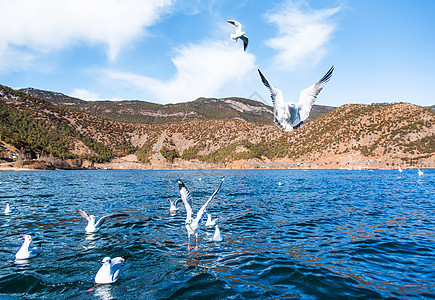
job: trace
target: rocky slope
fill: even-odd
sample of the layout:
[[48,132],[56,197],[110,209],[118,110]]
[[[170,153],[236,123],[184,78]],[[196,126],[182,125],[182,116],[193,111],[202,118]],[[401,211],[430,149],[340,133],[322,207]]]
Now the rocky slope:
[[[404,167],[435,167],[435,110],[404,103],[384,105],[345,105],[331,111],[316,119],[307,122],[297,130],[291,133],[284,132],[273,125],[247,121],[242,118],[220,119],[197,119],[152,125],[110,120],[78,109],[58,105],[6,87],[0,87],[0,153],[6,162],[7,153],[11,157],[15,148],[22,162],[61,168],[132,168],[136,169],[161,168],[291,168],[299,167],[314,168],[392,168],[400,165]],[[253,106],[263,107],[248,100],[247,108],[236,103],[244,117]],[[228,99],[212,100],[227,104]]]
[[[45,99],[54,104],[76,108],[88,112],[113,120],[153,125],[178,122],[192,120],[197,120],[222,119],[227,120],[236,119],[256,123],[273,125],[272,118],[273,108],[260,102],[242,98],[226,98],[222,99],[208,98],[200,98],[194,101],[183,103],[162,105],[143,101],[85,101],[58,93],[28,88],[19,90],[35,97]],[[309,118],[314,119],[334,109],[334,107],[326,106],[314,105]]]

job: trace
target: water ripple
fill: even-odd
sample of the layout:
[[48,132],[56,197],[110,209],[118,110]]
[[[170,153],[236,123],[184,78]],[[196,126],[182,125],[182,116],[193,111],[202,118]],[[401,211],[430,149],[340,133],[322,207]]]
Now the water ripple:
[[[329,298],[363,298],[374,299],[397,298],[435,298],[435,264],[435,221],[434,217],[435,171],[426,169],[422,179],[411,170],[398,175],[396,171],[287,170],[181,171],[72,171],[0,172],[0,205],[10,204],[17,209],[13,214],[0,216],[2,244],[0,248],[0,298],[52,299],[56,297],[87,299],[91,297],[102,299],[182,299],[190,298],[239,299],[299,298],[306,299]],[[191,190],[195,211],[204,203],[224,175],[226,178],[221,190],[207,211],[217,218],[225,241],[218,243],[209,241],[214,229],[202,227],[199,238],[200,251],[187,251],[184,208],[174,215],[169,214],[167,198],[175,199],[179,197],[177,181],[180,177]],[[124,264],[118,284],[101,286],[88,293],[103,256],[114,256],[131,255]],[[76,207],[99,216],[109,213],[124,212],[130,216],[111,220],[97,234],[84,234],[86,221],[75,212]],[[22,243],[21,233],[31,234],[35,243],[41,242],[44,251],[31,261],[14,262],[14,255]]]

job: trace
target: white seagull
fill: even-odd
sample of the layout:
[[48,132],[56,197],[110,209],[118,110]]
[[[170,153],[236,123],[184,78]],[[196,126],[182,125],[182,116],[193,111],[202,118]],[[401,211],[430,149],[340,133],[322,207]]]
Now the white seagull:
[[107,220],[118,217],[127,216],[129,215],[123,213],[108,215],[101,217],[96,223],[95,220],[96,220],[94,215],[90,215],[88,216],[84,211],[80,209],[76,209],[77,214],[78,213],[84,218],[88,221],[88,223],[85,229],[86,233],[95,233],[99,231],[101,227]]
[[6,208],[5,206],[4,214],[7,215],[13,211],[10,207],[9,203],[6,203]]
[[99,263],[102,264],[96,275],[94,280],[96,284],[108,284],[113,283],[117,280],[121,270],[121,263],[125,261],[123,257],[118,257],[111,259],[110,257],[106,257]]
[[207,218],[208,216],[205,226],[207,227],[211,227],[215,225],[218,219],[219,218],[216,218],[213,220],[212,221],[211,214],[207,214]]
[[244,51],[246,51],[248,44],[248,38],[245,36],[243,35],[247,32],[242,32],[241,28],[241,24],[237,21],[233,20],[227,20],[227,22],[235,26],[236,28],[236,32],[235,34],[231,34],[231,39],[237,41],[237,39],[241,38],[244,44]]
[[424,173],[419,169],[418,168],[418,174],[420,178]]
[[30,235],[21,234],[21,235],[24,239],[24,241],[21,247],[15,255],[16,260],[23,260],[32,258],[36,256],[40,253],[42,248],[41,244],[37,247],[30,248],[30,245],[32,241],[32,239]]
[[167,199],[170,203],[170,212],[171,214],[175,213],[180,209],[177,206],[180,201],[182,201],[181,199],[177,199],[173,201],[168,198]]
[[266,87],[268,87],[271,93],[271,97],[274,108],[274,121],[277,126],[284,129],[285,131],[289,132],[300,127],[309,116],[312,106],[316,100],[318,95],[323,88],[322,85],[327,82],[328,82],[331,77],[334,70],[333,65],[329,70],[318,82],[301,91],[298,103],[288,103],[284,102],[282,91],[275,87],[269,84],[265,77],[263,75],[259,69],[258,71],[262,81]]
[[207,206],[217,193],[222,185],[224,178],[222,180],[219,186],[201,208],[197,213],[195,220],[193,218],[192,203],[192,199],[190,193],[182,181],[178,180],[181,197],[186,209],[186,214],[187,214],[185,222],[185,226],[187,230],[188,234],[188,245],[187,250],[191,250],[190,243],[190,238],[193,233],[196,237],[196,245],[194,249],[198,251],[198,242],[199,224],[205,211]]
[[219,227],[217,224],[215,227],[215,231],[213,237],[212,236],[212,241],[219,242],[223,241],[223,238],[220,232]]

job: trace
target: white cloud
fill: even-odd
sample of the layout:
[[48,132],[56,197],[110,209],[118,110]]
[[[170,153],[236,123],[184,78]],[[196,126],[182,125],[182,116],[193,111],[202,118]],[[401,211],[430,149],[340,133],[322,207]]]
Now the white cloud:
[[331,19],[340,9],[340,7],[326,9],[314,10],[307,8],[303,8],[300,1],[298,6],[294,1],[287,1],[275,11],[266,15],[268,22],[275,24],[278,28],[278,36],[267,40],[266,44],[279,52],[274,59],[274,63],[282,69],[293,70],[299,65],[304,64],[314,65],[324,57],[326,53],[326,44],[331,40],[336,27]]
[[[158,21],[161,16],[172,4],[171,0],[48,0],[40,0],[36,1],[30,0],[0,0],[1,13],[0,24],[0,62],[4,61],[7,54],[15,52],[17,61],[24,59],[18,54],[26,55],[22,50],[27,48],[29,52],[33,51],[46,53],[56,50],[81,42],[87,42],[93,44],[107,44],[107,53],[109,60],[114,60],[122,47],[144,33],[144,28],[152,25]],[[9,54],[9,64],[11,64],[11,58]],[[21,49],[21,51],[11,50],[12,49]]]
[[86,100],[91,101],[100,99],[97,93],[93,93],[87,90],[83,89],[76,89],[72,92],[71,96],[82,100]]
[[221,89],[233,84],[241,84],[248,73],[255,71],[255,55],[244,52],[240,44],[234,44],[229,41],[206,41],[198,44],[182,47],[178,50],[172,61],[176,68],[176,72],[173,78],[167,81],[163,81],[148,77],[130,73],[111,70],[105,70],[105,77],[114,82],[121,83],[126,87],[133,87],[138,90],[143,90],[150,94],[159,101],[169,103],[194,100],[199,97],[215,97]]

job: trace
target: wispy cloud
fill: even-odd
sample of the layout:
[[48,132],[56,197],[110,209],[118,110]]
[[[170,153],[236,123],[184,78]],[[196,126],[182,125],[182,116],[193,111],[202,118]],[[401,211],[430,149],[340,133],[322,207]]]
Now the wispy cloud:
[[293,70],[299,65],[314,65],[324,57],[326,53],[326,45],[332,39],[336,26],[332,18],[335,15],[340,11],[340,7],[316,10],[310,9],[304,2],[286,1],[273,11],[266,14],[266,17],[269,22],[277,26],[279,35],[266,41],[268,46],[278,51],[278,53],[274,58],[274,63],[282,69]]
[[96,93],[91,92],[85,89],[76,89],[72,92],[71,96],[79,99],[91,101],[100,99],[99,98],[99,95]]
[[[82,42],[93,44],[101,43],[107,45],[107,55],[110,60],[114,60],[122,47],[145,33],[145,28],[155,24],[172,4],[172,0],[91,0],[40,0],[36,1],[28,0],[0,0],[1,13],[0,24],[0,68],[7,55],[11,65],[16,59],[17,63],[24,58],[29,57],[30,52],[46,53]],[[12,52],[15,56],[11,57]]]
[[105,70],[105,78],[139,90],[145,91],[151,95],[157,100],[163,102],[170,103],[185,101],[190,101],[199,97],[215,97],[223,87],[238,81],[242,83],[246,75],[255,70],[255,56],[251,54],[244,52],[242,48],[228,41],[205,41],[201,43],[182,47],[177,51],[175,57],[171,60],[176,68],[176,72],[172,79],[164,81],[145,76],[113,70]]

